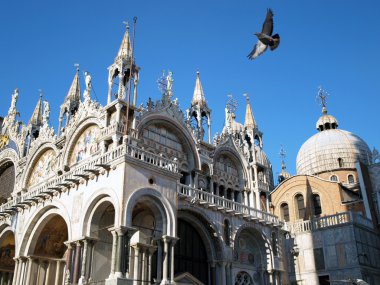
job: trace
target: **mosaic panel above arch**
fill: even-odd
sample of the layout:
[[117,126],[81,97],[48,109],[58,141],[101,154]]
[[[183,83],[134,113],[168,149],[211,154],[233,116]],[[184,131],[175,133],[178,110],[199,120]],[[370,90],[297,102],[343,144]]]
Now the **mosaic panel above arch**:
[[234,252],[234,260],[244,264],[248,264],[252,266],[257,266],[261,264],[260,252],[260,248],[258,248],[258,245],[253,236],[247,232],[242,232],[239,237],[237,243],[237,245]]
[[40,183],[44,181],[55,173],[57,169],[57,161],[56,157],[55,152],[53,149],[49,149],[43,153],[37,161],[33,166],[27,185],[27,187],[30,187]]
[[92,155],[98,151],[99,145],[100,128],[96,125],[92,125],[84,130],[76,141],[70,156],[69,165],[72,165],[77,163],[92,156]]

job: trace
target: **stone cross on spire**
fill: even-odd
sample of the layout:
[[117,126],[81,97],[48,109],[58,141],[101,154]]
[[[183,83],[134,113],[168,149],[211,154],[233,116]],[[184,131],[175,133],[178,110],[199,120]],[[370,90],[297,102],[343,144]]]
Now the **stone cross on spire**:
[[327,113],[326,106],[328,95],[328,93],[321,87],[323,86],[319,86],[318,89],[317,99],[322,107],[322,111],[324,114]]
[[282,165],[282,169],[286,168],[285,163],[286,152],[283,147],[283,146],[282,144],[280,150],[279,154],[281,158]]

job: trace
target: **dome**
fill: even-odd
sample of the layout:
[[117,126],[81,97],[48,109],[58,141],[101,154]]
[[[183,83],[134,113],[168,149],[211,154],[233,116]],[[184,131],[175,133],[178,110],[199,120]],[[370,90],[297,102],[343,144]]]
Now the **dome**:
[[256,162],[267,168],[271,168],[271,164],[267,156],[263,150],[258,146],[255,145],[254,147],[256,156]]
[[[358,160],[364,164],[368,165],[370,161],[371,153],[367,144],[359,137],[347,131],[331,128],[333,129],[324,129],[307,140],[300,149],[297,156],[297,174],[317,174],[322,172],[336,170],[340,168],[355,168],[355,162]],[[319,122],[325,115],[320,118]]]

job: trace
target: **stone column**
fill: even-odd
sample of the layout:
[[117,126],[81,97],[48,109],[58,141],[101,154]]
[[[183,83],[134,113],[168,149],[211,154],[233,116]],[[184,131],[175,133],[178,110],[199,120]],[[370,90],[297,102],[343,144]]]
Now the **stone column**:
[[136,229],[131,227],[132,228],[126,228],[125,226],[124,245],[125,243],[124,256],[124,262],[122,270],[125,271],[125,277],[128,278],[129,278],[130,272],[129,273],[130,267],[130,259],[132,259],[132,257],[130,255],[130,240],[133,235],[136,231]]
[[170,247],[170,283],[173,283],[174,281],[174,261],[175,245],[178,240],[178,238],[173,237],[171,238]]
[[125,240],[124,235],[127,229],[123,228],[118,228],[116,229],[115,229],[117,236],[117,245],[116,258],[115,273],[115,277],[119,277],[120,278],[124,277],[125,265],[124,267],[125,254],[125,250],[124,252],[125,246]]
[[140,276],[139,275],[140,270],[139,265],[139,249],[140,251],[138,244],[134,245],[133,244],[134,252],[134,258],[133,275],[133,285],[139,285]]
[[88,260],[87,254],[88,250],[88,242],[85,238],[83,241],[83,251],[82,260],[81,271],[81,275],[78,283],[80,284],[84,284],[86,281],[86,272]]
[[212,285],[216,285],[215,280],[216,275],[215,268],[215,263],[213,261],[209,261],[209,284]]
[[119,99],[125,99],[124,93],[123,78],[123,73],[120,69],[120,72],[118,76],[119,77],[119,81],[118,96]]
[[109,278],[113,278],[115,273],[116,258],[117,248],[117,234],[115,230],[115,228],[111,228],[108,230],[112,233],[113,239],[112,251],[111,264],[111,269]]
[[226,285],[231,285],[231,281],[230,270],[230,264],[231,263],[227,262],[225,267],[226,269]]
[[199,187],[198,182],[199,178],[199,174],[196,170],[195,172],[194,177],[194,186],[192,186],[196,189],[198,189],[198,185]]
[[169,250],[169,244],[170,240],[168,236],[162,236],[164,248],[163,257],[163,277],[161,283],[162,284],[167,284],[168,282],[168,268]]
[[79,241],[77,241],[76,244],[75,259],[73,277],[73,282],[74,284],[78,283],[80,271],[81,255],[81,242]]
[[137,98],[137,89],[139,81],[139,77],[138,73],[135,73],[134,78],[135,76],[134,81],[134,85],[133,100],[133,106],[136,106]]
[[148,271],[147,277],[148,285],[151,281],[152,275],[151,271],[152,273],[152,256],[154,252],[157,249],[155,248],[150,247],[148,250],[148,263],[147,265]]
[[219,285],[226,285],[226,262],[219,262],[219,269],[220,267],[219,278],[220,278],[218,284]]
[[[33,267],[35,263],[33,258],[31,257],[27,257],[28,261],[27,264],[28,264],[25,276],[25,284],[32,284],[32,281]],[[16,280],[19,282],[15,284],[22,284],[18,281],[20,280]]]
[[[21,283],[16,279],[18,279],[19,265],[19,260],[18,258],[14,258],[15,262],[14,278],[13,279],[12,285],[16,285]],[[1,281],[1,276],[0,279]]]
[[146,249],[147,248],[143,247],[140,249],[141,261],[141,268],[140,273],[141,271],[141,276],[140,281],[141,279],[141,284],[145,284],[147,272],[147,266],[146,253]]
[[47,260],[44,262],[47,269],[45,270],[47,271],[46,274],[45,281],[48,285],[49,283],[49,279],[50,279],[52,274],[53,274],[51,266],[52,266],[52,262],[48,260]]
[[[67,246],[66,265],[66,271],[70,272],[69,273],[70,278],[71,277],[72,269],[72,255],[73,251],[72,244],[68,242],[64,244]],[[67,274],[68,273],[65,273],[65,277]]]
[[157,282],[160,282],[162,279],[162,252],[162,241],[161,239],[157,239],[156,241],[157,247]]
[[63,277],[62,270],[62,266],[63,262],[61,260],[57,260],[56,263],[55,280],[55,281],[54,285],[61,285],[62,283],[62,282],[61,278]]

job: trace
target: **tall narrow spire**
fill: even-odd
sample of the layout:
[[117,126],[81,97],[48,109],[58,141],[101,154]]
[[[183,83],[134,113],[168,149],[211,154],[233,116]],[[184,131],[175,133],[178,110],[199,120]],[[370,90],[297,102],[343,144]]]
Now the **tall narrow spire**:
[[79,103],[81,99],[80,91],[79,72],[79,66],[78,64],[76,71],[76,73],[74,77],[71,85],[67,94],[65,98],[65,102],[70,101],[72,105],[73,104],[79,104]]
[[245,123],[245,127],[250,128],[255,128],[257,126],[253,114],[250,103],[249,98],[247,94],[244,94],[244,95],[246,98],[246,104],[247,102],[246,108]]
[[42,93],[40,90],[40,96],[39,101],[38,101],[31,118],[29,121],[29,125],[40,126],[42,125],[42,119],[43,115],[42,111]]
[[192,106],[198,105],[201,106],[207,106],[207,105],[204,94],[200,79],[200,75],[199,71],[197,71],[196,78],[195,88],[194,90],[192,102]]
[[115,61],[120,58],[126,58],[130,56],[132,52],[131,43],[129,31],[129,25],[130,24],[126,23],[126,30],[120,47],[117,55],[115,59]]

